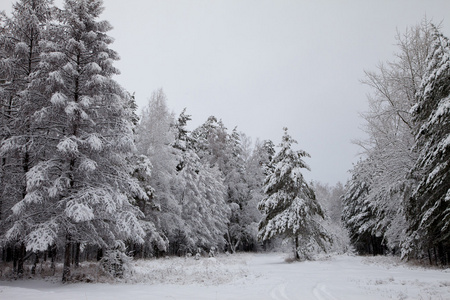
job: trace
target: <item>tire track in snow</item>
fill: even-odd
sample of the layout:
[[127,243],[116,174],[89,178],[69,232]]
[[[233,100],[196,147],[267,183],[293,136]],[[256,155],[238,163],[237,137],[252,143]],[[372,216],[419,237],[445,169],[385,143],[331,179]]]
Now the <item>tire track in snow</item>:
[[324,284],[317,284],[313,290],[313,293],[316,299],[321,300],[339,300],[332,295],[332,293],[331,295]]
[[276,286],[270,291],[270,295],[272,299],[277,300],[290,300],[286,293],[286,289],[287,285],[285,282],[284,284],[280,284]]

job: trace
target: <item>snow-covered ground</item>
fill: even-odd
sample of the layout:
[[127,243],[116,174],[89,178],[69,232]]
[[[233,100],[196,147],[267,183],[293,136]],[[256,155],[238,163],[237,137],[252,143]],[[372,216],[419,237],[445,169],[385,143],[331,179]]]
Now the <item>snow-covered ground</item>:
[[145,299],[272,299],[277,300],[302,299],[327,300],[396,299],[441,300],[450,299],[450,270],[428,269],[407,265],[392,257],[378,257],[334,256],[311,262],[285,263],[285,254],[240,254],[228,256],[223,255],[216,258],[203,258],[197,261],[192,258],[176,258],[141,261],[135,262],[135,272],[133,278],[120,283],[88,283],[64,284],[47,280],[0,281],[0,299],[44,299],[48,300],[73,299],[130,299],[134,300]]

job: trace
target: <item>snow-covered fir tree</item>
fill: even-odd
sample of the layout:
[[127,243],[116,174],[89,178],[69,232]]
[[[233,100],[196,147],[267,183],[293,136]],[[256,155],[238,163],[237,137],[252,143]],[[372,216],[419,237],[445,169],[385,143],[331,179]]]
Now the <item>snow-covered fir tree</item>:
[[342,219],[349,232],[351,241],[356,250],[361,254],[381,254],[383,249],[382,244],[382,239],[374,234],[374,229],[376,225],[374,214],[374,204],[367,200],[370,192],[371,182],[371,161],[368,159],[361,160],[351,169],[352,177],[346,184],[344,189],[344,193],[342,197],[343,208],[342,213]]
[[265,167],[270,163],[271,157],[270,150],[265,147],[265,142],[256,141],[252,150],[251,140],[244,133],[240,133],[240,138],[243,142],[242,153],[243,167],[235,180],[242,180],[240,190],[243,191],[240,201],[231,206],[232,212],[231,220],[227,234],[227,239],[232,252],[239,250],[249,251],[256,250],[258,246],[257,235],[259,221],[261,218],[261,212],[257,209],[257,205],[263,197],[263,185],[265,177]]
[[[1,159],[0,180],[0,220],[2,224],[0,234],[4,235],[14,224],[14,218],[11,214],[11,207],[26,197],[27,193],[27,182],[24,175],[37,163],[45,148],[47,129],[43,129],[35,123],[34,115],[42,106],[45,100],[42,96],[44,85],[38,79],[43,77],[39,72],[41,68],[39,63],[41,51],[40,43],[48,36],[47,24],[52,20],[51,9],[51,1],[45,0],[34,0],[32,1],[19,1],[13,5],[12,18],[2,15],[3,21],[1,26],[0,41],[1,54],[0,59],[0,97],[1,101],[0,130],[1,147],[0,152]],[[19,277],[23,274],[23,261],[25,254],[25,241],[26,229],[11,235],[2,236],[5,246],[11,248],[17,259],[16,270]]]
[[254,244],[256,237],[249,234],[249,230],[248,226],[252,223],[247,218],[245,209],[247,209],[250,199],[250,191],[248,181],[246,175],[246,163],[244,160],[244,150],[241,144],[241,135],[235,127],[232,132],[228,137],[226,145],[227,149],[226,153],[228,157],[227,162],[223,171],[225,178],[225,183],[227,187],[227,201],[232,212],[230,218],[227,235],[228,246],[233,253],[240,247],[245,248],[251,247]]
[[[231,214],[226,235],[227,245],[227,250],[234,252],[238,250],[255,250],[257,245],[256,223],[259,218],[259,213],[254,210],[255,202],[258,202],[261,188],[250,185],[255,179],[251,173],[256,171],[248,169],[254,167],[263,168],[263,165],[251,165],[248,159],[251,155],[250,150],[247,154],[242,144],[243,135],[238,132],[236,128],[229,134],[224,124],[212,115],[205,123],[193,131],[191,136],[195,143],[194,149],[202,161],[206,161],[212,166],[217,166],[223,177],[226,188],[226,201],[231,211]],[[260,160],[264,160],[267,155],[263,155]]]
[[344,193],[344,186],[339,181],[335,186],[331,186],[318,182],[314,182],[312,187],[315,193],[316,198],[321,205],[324,211],[326,217],[323,225],[332,238],[333,242],[329,249],[333,252],[338,253],[344,253],[348,251],[350,246],[350,241],[348,231],[345,227],[342,221],[342,196]]
[[[235,215],[236,209],[239,206],[230,199],[238,195],[233,192],[237,192],[241,186],[241,182],[236,186],[229,183],[237,176],[237,170],[235,170],[230,166],[234,163],[234,158],[231,153],[231,137],[228,133],[226,128],[222,121],[211,115],[202,125],[198,127],[192,132],[191,136],[194,141],[194,150],[203,163],[219,170],[224,181],[226,202],[229,207],[229,209],[232,213],[231,217]],[[229,250],[233,251],[235,243],[232,241],[229,228],[227,230],[227,242]],[[235,222],[228,222],[232,228]]]
[[179,250],[183,252],[192,251],[199,247],[207,249],[214,247],[223,248],[225,242],[224,237],[229,219],[230,211],[225,201],[226,197],[225,188],[222,175],[216,167],[211,167],[208,160],[201,160],[195,151],[196,139],[190,136],[186,126],[191,117],[183,110],[178,119],[175,125],[176,137],[172,146],[182,151],[180,162],[177,167],[179,180],[179,184],[177,188],[177,197],[182,207],[182,217],[185,224],[182,234],[183,241],[178,241],[180,244]]
[[271,163],[273,166],[273,172],[266,177],[264,188],[265,196],[257,206],[263,212],[263,217],[259,224],[258,238],[263,241],[276,236],[280,236],[292,240],[296,259],[304,259],[309,257],[309,251],[317,245],[325,251],[325,243],[329,240],[329,236],[319,221],[324,218],[324,213],[320,205],[317,201],[313,191],[306,182],[301,172],[303,168],[309,170],[302,157],[309,157],[309,154],[301,150],[293,150],[292,145],[297,142],[289,135],[286,128],[284,128],[284,134],[280,145],[281,149],[273,158]]
[[169,250],[166,248],[176,240],[180,230],[184,227],[181,215],[182,208],[176,197],[175,187],[179,185],[176,169],[180,159],[180,151],[172,146],[175,139],[175,133],[173,129],[174,118],[167,108],[167,99],[163,90],[159,89],[153,93],[147,105],[143,110],[141,120],[136,130],[136,143],[138,154],[143,155],[148,158],[151,164],[151,175],[148,183],[154,190],[152,200],[158,208],[157,210],[150,207],[145,211],[146,219],[155,223],[157,229],[166,241],[166,245],[157,245],[159,250]]
[[26,248],[30,251],[42,251],[54,244],[64,249],[64,262],[63,281],[70,280],[71,251],[74,247],[78,249],[83,245],[95,245],[106,248],[121,247],[126,239],[143,243],[144,232],[138,219],[140,211],[129,202],[134,196],[147,197],[145,193],[131,176],[127,158],[133,149],[132,124],[132,112],[129,108],[129,94],[111,78],[119,71],[112,65],[119,55],[108,47],[113,40],[105,33],[112,28],[108,22],[97,20],[103,10],[102,1],[66,0],[63,9],[57,13],[59,22],[54,22],[50,28],[49,40],[41,43],[40,76],[34,77],[32,84],[44,83],[46,87],[42,92],[47,101],[33,116],[36,125],[46,129],[47,135],[45,154],[26,174],[27,184],[27,195],[12,208],[15,222],[5,235],[10,238],[26,231]]
[[[349,212],[355,209],[359,212],[355,215],[344,214],[345,220],[351,232],[352,241],[357,250],[362,253],[382,253],[386,251],[398,253],[408,227],[405,216],[406,206],[406,200],[417,184],[417,179],[408,175],[417,158],[417,151],[412,150],[414,143],[413,124],[412,117],[409,111],[416,102],[415,94],[426,68],[424,58],[430,50],[431,31],[430,23],[425,20],[420,24],[409,28],[402,34],[397,35],[397,45],[399,50],[396,54],[396,59],[379,65],[376,71],[367,71],[363,82],[371,88],[371,92],[368,97],[369,109],[362,115],[365,121],[366,139],[357,141],[362,150],[363,158],[351,171],[353,177],[346,186],[345,203],[344,211]],[[354,193],[359,185],[364,183],[366,193]]]
[[412,171],[412,176],[419,179],[419,184],[412,194],[408,208],[408,219],[410,223],[408,240],[405,244],[405,254],[420,254],[433,248],[438,252],[438,258],[442,264],[448,264],[450,241],[450,113],[450,41],[433,26],[433,36],[430,53],[427,58],[427,68],[417,93],[417,103],[411,110],[415,124],[416,149],[418,150],[419,156]]

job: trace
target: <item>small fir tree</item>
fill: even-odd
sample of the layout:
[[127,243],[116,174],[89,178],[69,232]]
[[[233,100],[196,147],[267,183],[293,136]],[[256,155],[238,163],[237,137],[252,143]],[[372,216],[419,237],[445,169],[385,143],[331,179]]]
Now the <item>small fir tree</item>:
[[310,155],[302,150],[296,151],[291,149],[292,143],[298,143],[288,134],[287,128],[283,128],[285,132],[280,145],[281,149],[272,160],[273,172],[266,177],[264,188],[265,196],[257,207],[265,214],[259,224],[258,238],[263,241],[267,240],[275,236],[280,236],[293,240],[295,256],[296,259],[304,258],[308,258],[309,251],[315,244],[325,250],[325,242],[329,240],[329,236],[319,222],[319,218],[324,218],[324,214],[320,205],[316,200],[314,192],[308,185],[302,175],[301,169],[309,169],[302,158]]

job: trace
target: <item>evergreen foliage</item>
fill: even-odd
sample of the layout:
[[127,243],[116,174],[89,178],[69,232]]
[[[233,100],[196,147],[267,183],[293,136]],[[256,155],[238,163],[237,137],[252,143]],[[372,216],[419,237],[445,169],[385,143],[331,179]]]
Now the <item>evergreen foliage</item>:
[[[39,35],[47,38],[39,41],[39,55],[30,56],[29,64],[36,64],[36,68],[27,75],[27,90],[20,93],[21,98],[20,113],[26,113],[24,126],[28,133],[23,139],[18,133],[2,142],[2,152],[12,151],[18,141],[38,147],[29,151],[35,158],[25,152],[22,160],[26,181],[26,189],[23,198],[12,206],[11,225],[3,237],[5,241],[15,240],[22,234],[27,251],[43,251],[55,244],[65,248],[65,259],[63,281],[70,280],[70,268],[73,244],[78,248],[82,245],[89,244],[107,248],[128,239],[142,244],[144,232],[138,219],[140,212],[129,201],[133,196],[148,197],[131,176],[127,158],[133,149],[132,124],[132,112],[129,108],[129,95],[111,77],[119,71],[111,65],[119,57],[109,46],[113,40],[105,33],[112,28],[107,21],[96,21],[103,9],[101,1],[78,1],[66,0],[64,10],[55,11],[54,19],[47,24],[37,17],[30,19],[42,22],[29,30],[33,32],[38,28],[45,28],[45,33]],[[24,5],[34,5],[38,1],[24,1]],[[37,137],[39,141],[31,141],[28,137]]]
[[437,247],[439,259],[443,264],[448,264],[450,241],[450,113],[450,41],[439,32],[437,28],[433,26],[433,37],[431,45],[431,50],[427,58],[427,68],[416,96],[418,102],[411,110],[415,126],[415,132],[416,141],[415,148],[420,153],[412,171],[412,176],[419,179],[419,184],[412,194],[409,204],[408,218],[410,223],[409,236],[406,253],[411,252],[422,252],[428,249]]
[[320,218],[324,219],[324,213],[320,205],[316,200],[314,192],[305,181],[300,169],[310,169],[303,161],[303,157],[309,157],[309,154],[301,150],[296,151],[291,148],[296,141],[289,135],[286,128],[283,128],[285,132],[280,145],[281,149],[273,158],[271,162],[274,168],[273,172],[266,177],[264,188],[265,196],[257,206],[263,212],[263,217],[259,224],[258,238],[264,241],[276,236],[293,239],[294,243],[295,258],[300,259],[308,256],[308,251],[313,245],[318,245],[325,251],[325,243],[329,238],[323,227],[320,223]]
[[0,152],[1,159],[0,188],[0,219],[3,223],[0,232],[4,237],[3,241],[17,253],[15,261],[17,275],[21,277],[23,273],[23,263],[25,255],[25,239],[28,232],[24,220],[17,224],[12,212],[12,207],[23,200],[27,196],[28,190],[26,175],[34,165],[38,163],[40,156],[45,155],[46,131],[41,129],[34,116],[39,111],[45,100],[42,96],[44,85],[35,79],[40,77],[41,68],[40,59],[42,50],[41,43],[49,34],[44,28],[52,19],[50,1],[35,0],[33,1],[19,1],[13,5],[13,10],[11,19],[2,14],[2,20],[0,40],[0,97],[1,101],[0,130],[1,145]]
[[352,179],[347,183],[343,199],[343,219],[350,232],[353,244],[359,252],[378,254],[388,251],[395,253],[401,252],[404,257],[417,258],[428,256],[430,263],[448,264],[448,258],[450,215],[448,206],[450,182],[449,151],[450,126],[449,121],[449,97],[450,93],[449,78],[449,40],[441,34],[437,28],[425,20],[422,24],[410,29],[397,39],[400,50],[396,61],[381,65],[378,73],[367,72],[366,84],[373,88],[374,94],[369,98],[370,110],[363,116],[367,122],[366,131],[370,139],[360,142],[365,156],[352,170]]
[[[310,154],[292,147],[296,143],[285,127],[278,153],[270,140],[252,142],[250,138],[236,128],[230,131],[220,119],[212,116],[192,131],[187,128],[191,117],[184,109],[177,119],[167,108],[167,98],[162,89],[156,90],[138,118],[135,98],[113,79],[120,72],[113,65],[120,57],[110,46],[114,40],[107,33],[113,27],[106,21],[99,21],[104,6],[102,0],[65,0],[63,9],[56,8],[51,0],[19,0],[13,6],[12,17],[0,12],[0,247],[3,259],[14,261],[14,272],[20,278],[24,272],[24,262],[32,255],[37,261],[42,252],[52,258],[62,257],[64,261],[63,281],[71,280],[71,269],[79,265],[81,253],[96,253],[104,272],[119,277],[132,270],[131,255],[142,257],[186,254],[216,249],[233,252],[258,250],[266,241],[279,237],[292,242],[296,259],[309,259],[312,252],[318,250],[347,251],[347,238],[360,254],[402,253],[407,258],[428,257],[444,265],[450,262],[450,43],[438,29],[426,21],[398,36],[399,51],[394,61],[381,64],[376,72],[366,72],[364,83],[374,91],[369,97],[369,111],[363,114],[368,139],[357,141],[363,150],[363,158],[351,169],[351,179],[343,186],[339,184],[334,187],[305,181],[302,172],[310,169],[303,160]],[[349,230],[349,238],[342,226]]]

